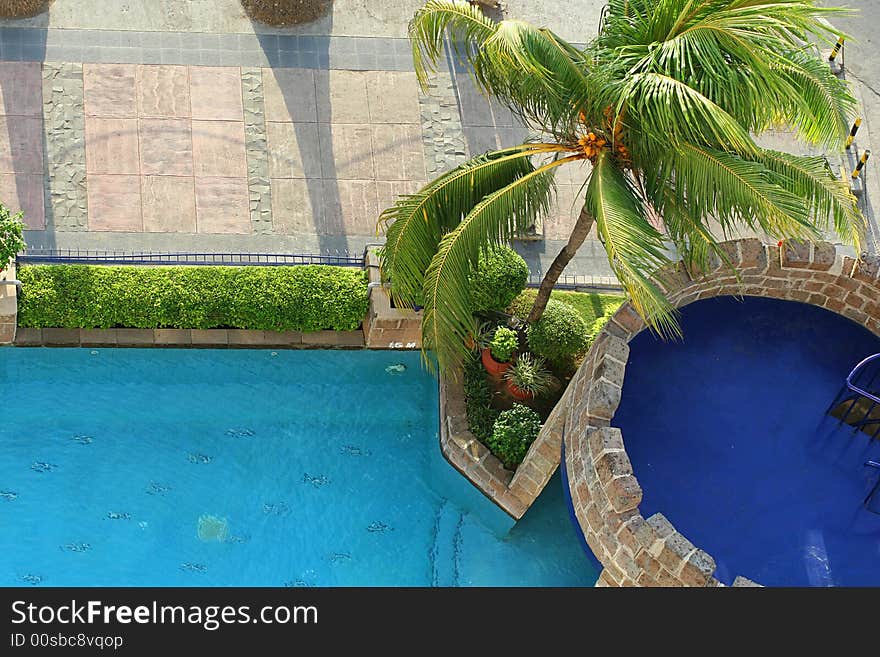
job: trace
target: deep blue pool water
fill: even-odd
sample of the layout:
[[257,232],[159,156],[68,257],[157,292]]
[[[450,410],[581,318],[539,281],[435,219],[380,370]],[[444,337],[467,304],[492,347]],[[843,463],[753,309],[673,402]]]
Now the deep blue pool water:
[[[525,517],[516,525],[447,464],[438,451],[437,381],[422,369],[416,353],[345,351],[0,349],[0,371],[6,384],[0,443],[0,585],[95,586],[174,586],[495,585],[548,586],[593,585],[596,575],[573,533],[557,476]],[[402,362],[407,370],[394,374],[385,368]]]
[[880,444],[824,415],[852,367],[866,356],[880,351],[880,340],[861,327],[833,313],[804,304],[755,298],[740,301],[728,297],[698,302],[682,309],[683,342],[663,342],[645,332],[632,341],[622,400],[612,424],[621,428],[635,473],[644,490],[643,516],[660,511],[690,540],[716,558],[718,578],[727,583],[740,574],[766,585],[880,585],[880,516],[865,509],[861,503],[879,475],[863,463],[880,457]]

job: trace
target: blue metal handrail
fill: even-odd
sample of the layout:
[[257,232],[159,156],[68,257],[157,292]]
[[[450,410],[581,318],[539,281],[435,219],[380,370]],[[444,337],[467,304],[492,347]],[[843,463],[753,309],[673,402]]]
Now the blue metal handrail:
[[[870,504],[873,497],[880,488],[880,477],[865,498],[863,504],[868,510],[877,513],[879,512],[872,510]],[[880,469],[880,463],[869,459],[864,465],[873,468]]]
[[[876,404],[880,404],[880,397],[855,385],[854,381],[862,372],[863,368],[872,362],[876,361],[880,362],[880,354],[875,354],[866,358],[859,363],[855,367],[846,378],[846,387],[853,392],[870,400]],[[876,372],[870,381],[873,381],[877,376]]]
[[[873,426],[874,430],[869,435],[873,438],[880,436],[880,416],[877,411],[880,407],[880,392],[873,387],[874,382],[880,377],[880,367],[873,370],[865,383],[866,376],[869,372],[868,367],[875,363],[880,365],[880,354],[875,354],[864,359],[855,366],[846,378],[845,383],[838,394],[826,410],[826,413],[832,413],[838,406],[840,415],[836,415],[841,423],[849,424],[855,432],[862,431],[869,434],[868,427]],[[868,402],[867,407],[860,406],[860,399]]]

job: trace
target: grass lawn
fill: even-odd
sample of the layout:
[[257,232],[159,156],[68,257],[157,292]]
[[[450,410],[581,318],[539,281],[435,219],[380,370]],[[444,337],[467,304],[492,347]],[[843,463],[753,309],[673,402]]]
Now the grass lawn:
[[[626,299],[623,295],[611,294],[587,293],[568,291],[554,290],[551,294],[551,298],[565,303],[573,307],[581,316],[590,328],[590,334],[595,335]],[[537,289],[526,289],[517,297],[511,305],[512,313],[525,318],[537,294]]]

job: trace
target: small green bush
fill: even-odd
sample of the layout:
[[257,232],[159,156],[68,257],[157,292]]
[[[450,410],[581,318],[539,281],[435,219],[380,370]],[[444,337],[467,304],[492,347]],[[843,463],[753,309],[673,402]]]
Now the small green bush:
[[511,302],[506,310],[507,313],[525,321],[529,314],[536,298],[536,291],[532,289],[527,289],[521,293]]
[[12,214],[8,208],[0,203],[0,273],[4,270],[9,262],[16,254],[25,249],[25,243],[23,237],[24,224],[21,222],[22,212]]
[[537,412],[521,404],[514,404],[511,409],[501,412],[495,422],[492,434],[487,442],[490,449],[502,462],[507,469],[514,469],[521,463],[539,432],[541,427],[541,420]]
[[527,330],[527,337],[530,350],[552,362],[559,363],[571,358],[585,351],[590,343],[590,328],[573,307],[551,298],[540,320],[529,326]]
[[480,254],[477,269],[471,275],[469,279],[472,309],[474,313],[489,311],[503,312],[525,287],[528,280],[529,270],[523,258],[511,248],[506,246],[500,246],[489,252]]
[[516,332],[511,329],[504,327],[498,327],[495,332],[490,344],[490,351],[492,356],[497,362],[502,363],[509,362],[518,345],[518,340]]
[[486,443],[492,435],[494,424],[500,412],[491,405],[492,395],[492,390],[488,382],[485,370],[478,358],[474,357],[466,362],[464,368],[464,390],[468,425],[471,432],[480,441]]
[[367,277],[362,270],[318,265],[283,267],[114,267],[75,265],[40,265],[22,267],[17,275],[23,284],[18,317],[19,325],[27,327],[100,328],[124,327],[137,328],[180,328],[205,329],[222,327],[280,331],[355,330],[360,325],[368,310]]

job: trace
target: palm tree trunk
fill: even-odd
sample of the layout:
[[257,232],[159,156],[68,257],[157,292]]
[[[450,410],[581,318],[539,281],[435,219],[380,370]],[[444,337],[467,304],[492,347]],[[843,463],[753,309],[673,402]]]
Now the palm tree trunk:
[[551,292],[563,271],[585,240],[594,223],[594,219],[584,206],[581,211],[567,243],[556,257],[544,276],[533,305],[526,322],[532,323],[538,321],[543,314],[550,297]]

